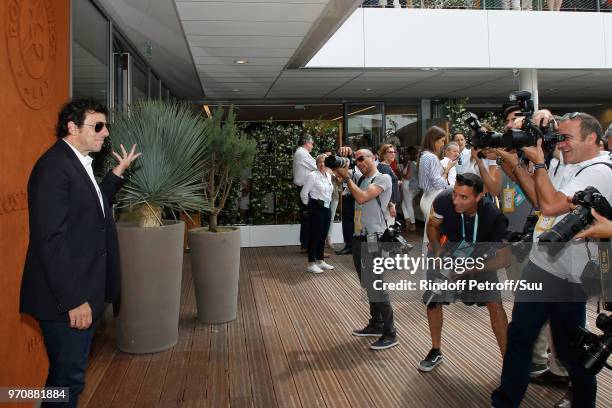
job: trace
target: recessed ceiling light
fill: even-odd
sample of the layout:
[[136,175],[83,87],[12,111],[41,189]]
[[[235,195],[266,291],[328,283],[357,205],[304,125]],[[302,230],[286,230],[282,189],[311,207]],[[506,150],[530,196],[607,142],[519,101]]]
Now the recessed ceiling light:
[[247,64],[248,62],[247,60],[241,59],[239,60],[235,60],[234,63],[239,64]]
[[232,89],[232,92],[240,92],[240,89]]
[[373,90],[370,88],[365,88],[364,91],[366,92],[370,92]]

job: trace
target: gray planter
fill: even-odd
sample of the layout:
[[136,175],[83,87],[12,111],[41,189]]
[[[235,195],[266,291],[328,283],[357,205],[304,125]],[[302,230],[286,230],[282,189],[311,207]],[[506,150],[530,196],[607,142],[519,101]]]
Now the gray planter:
[[192,270],[197,306],[198,319],[204,323],[222,323],[236,319],[240,258],[240,231],[237,227],[228,231],[213,233],[209,232],[207,228],[197,228],[189,231],[190,252],[192,264]]
[[117,347],[124,352],[138,354],[159,352],[174,346],[178,340],[178,333],[183,257],[183,236],[185,226],[183,222],[167,221],[163,227],[139,227],[135,224],[119,223],[117,227],[120,253],[121,275],[121,303],[117,321]]

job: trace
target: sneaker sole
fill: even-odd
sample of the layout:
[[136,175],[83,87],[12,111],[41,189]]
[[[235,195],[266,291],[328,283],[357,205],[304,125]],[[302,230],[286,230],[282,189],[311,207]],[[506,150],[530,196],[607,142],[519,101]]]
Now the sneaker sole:
[[550,369],[548,368],[542,370],[532,371],[530,373],[530,377],[533,378],[545,373],[546,372]]
[[382,332],[378,333],[365,334],[360,333],[352,332],[352,335],[356,337],[375,337],[379,338],[381,337],[383,333]]
[[399,344],[399,343],[400,342],[396,341],[392,343],[384,346],[378,346],[370,345],[370,349],[375,350],[383,350],[388,349],[395,346]]
[[444,360],[443,359],[439,359],[433,366],[429,367],[423,367],[420,365],[419,364],[418,370],[422,372],[430,372],[434,370],[438,365],[442,364]]

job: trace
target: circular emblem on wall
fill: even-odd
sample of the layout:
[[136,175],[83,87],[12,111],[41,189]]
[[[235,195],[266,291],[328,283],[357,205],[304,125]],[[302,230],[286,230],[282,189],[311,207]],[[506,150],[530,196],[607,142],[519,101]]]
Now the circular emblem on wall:
[[52,92],[56,59],[56,35],[54,15],[51,0],[9,0],[6,18],[6,32],[7,50],[14,81],[21,97],[28,106],[34,109],[39,109],[45,106]]

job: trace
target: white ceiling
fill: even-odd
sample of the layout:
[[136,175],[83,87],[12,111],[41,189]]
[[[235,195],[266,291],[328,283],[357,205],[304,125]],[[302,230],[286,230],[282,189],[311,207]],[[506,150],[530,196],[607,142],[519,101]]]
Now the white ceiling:
[[[341,23],[358,5],[360,0],[173,0],[97,0],[108,8],[131,40],[140,48],[147,39],[154,44],[152,64],[161,77],[169,83],[172,90],[181,98],[213,103],[276,103],[340,102],[346,100],[417,100],[421,98],[438,99],[449,97],[469,97],[473,100],[497,103],[505,99],[510,92],[518,89],[518,78],[510,69],[452,69],[438,70],[288,69],[305,65],[305,49],[321,46],[320,42],[330,37],[338,26],[320,23],[327,18]],[[547,102],[570,100],[577,102],[609,102],[612,98],[612,75],[609,70],[539,70],[540,99]],[[240,66],[234,62],[243,58],[249,62]],[[409,12],[399,8],[396,12]]]

